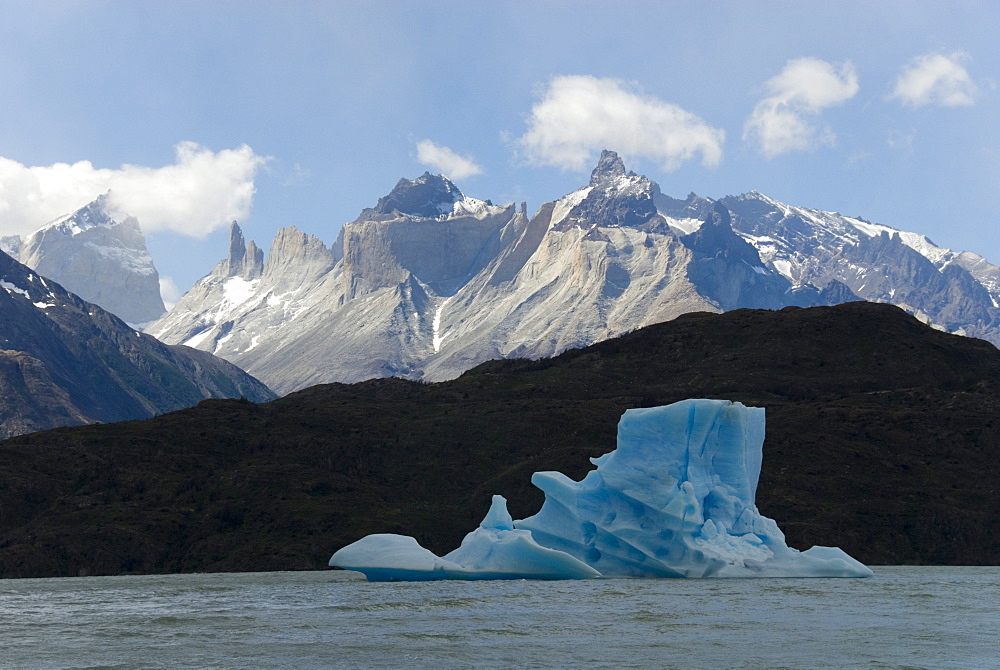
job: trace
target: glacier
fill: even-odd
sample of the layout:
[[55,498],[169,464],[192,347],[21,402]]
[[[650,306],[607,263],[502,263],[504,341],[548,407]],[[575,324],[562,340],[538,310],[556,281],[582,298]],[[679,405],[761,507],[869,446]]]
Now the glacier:
[[617,449],[590,461],[597,467],[578,482],[558,472],[536,472],[530,481],[546,495],[540,512],[526,519],[512,521],[503,496],[494,496],[490,510],[479,527],[467,535],[459,548],[439,558],[411,537],[392,534],[372,534],[335,552],[329,565],[362,572],[370,581],[415,581],[441,579],[520,579],[774,577],[869,577],[873,572],[839,548],[816,546],[802,552],[788,546],[775,521],[760,514],[755,503],[765,436],[765,410],[726,400],[691,399],[664,406],[626,410],[618,424]]

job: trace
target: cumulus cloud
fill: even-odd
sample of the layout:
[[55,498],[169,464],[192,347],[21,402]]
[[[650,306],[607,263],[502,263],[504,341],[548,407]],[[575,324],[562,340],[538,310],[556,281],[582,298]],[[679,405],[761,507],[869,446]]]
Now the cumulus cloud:
[[447,147],[438,145],[428,139],[417,142],[417,158],[419,162],[433,168],[451,179],[458,180],[483,173],[483,169],[470,157],[462,156]]
[[978,92],[978,87],[971,79],[964,65],[972,59],[965,52],[955,52],[949,55],[934,53],[919,56],[909,61],[895,82],[890,98],[897,99],[910,106],[917,107],[932,104],[949,107],[974,105]]
[[87,204],[103,193],[110,191],[110,202],[118,214],[136,216],[145,231],[167,230],[202,239],[213,230],[249,215],[255,189],[254,182],[257,171],[267,160],[246,146],[214,152],[193,142],[182,142],[175,147],[176,159],[172,165],[155,168],[127,164],[117,169],[96,168],[88,161],[30,167],[0,156],[0,233],[26,235],[42,225]]
[[817,128],[814,119],[826,108],[843,103],[853,97],[859,90],[858,78],[853,64],[849,61],[836,65],[813,57],[789,60],[782,72],[766,82],[765,87],[770,95],[759,101],[744,126],[743,140],[757,144],[761,153],[770,158],[786,152],[810,149],[818,145],[834,143],[835,135],[827,128]]
[[171,276],[159,276],[159,284],[161,297],[167,310],[170,311],[183,294]]
[[704,166],[714,167],[722,161],[724,131],[711,126],[695,115],[675,105],[636,91],[634,87],[620,80],[582,75],[553,77],[530,113],[527,132],[515,141],[528,162],[538,165],[549,165],[571,170],[584,170],[592,166],[600,149],[611,149],[630,157],[641,157],[655,161],[668,172],[699,155]]

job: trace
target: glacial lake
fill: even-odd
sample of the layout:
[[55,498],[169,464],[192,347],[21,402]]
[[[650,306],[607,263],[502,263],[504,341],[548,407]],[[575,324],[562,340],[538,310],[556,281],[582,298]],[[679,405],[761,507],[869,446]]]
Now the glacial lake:
[[877,567],[870,579],[629,580],[390,583],[368,583],[357,573],[333,571],[0,580],[0,668],[750,668],[998,668],[1000,659],[1000,567]]

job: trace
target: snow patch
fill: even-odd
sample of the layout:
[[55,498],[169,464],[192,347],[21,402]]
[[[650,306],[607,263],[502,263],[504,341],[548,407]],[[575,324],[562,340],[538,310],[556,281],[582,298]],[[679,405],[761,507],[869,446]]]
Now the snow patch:
[[550,226],[554,226],[566,218],[572,209],[581,203],[589,194],[594,188],[590,186],[588,186],[568,194],[556,202],[552,214],[550,221]]
[[27,291],[9,282],[5,281],[0,281],[0,285],[9,293],[19,293],[25,297],[31,299]]
[[789,279],[794,281],[792,274],[790,261],[783,259],[776,259],[771,262],[772,266],[782,275]]
[[185,346],[196,348],[206,340],[212,334],[212,328],[207,328],[182,343]]
[[248,352],[252,350],[257,347],[260,341],[260,335],[254,335],[249,346],[244,350],[244,353]]
[[485,217],[503,210],[503,207],[494,206],[482,200],[466,196],[461,200],[456,201],[453,205],[450,211],[446,209],[447,205],[441,206],[442,214],[451,214],[455,216],[472,216],[478,218],[485,218]]
[[703,223],[701,220],[692,218],[680,219],[676,219],[666,216],[661,213],[661,216],[664,216],[669,226],[680,231],[680,232],[685,235],[698,231]]
[[437,309],[432,323],[433,333],[433,338],[432,340],[434,352],[439,353],[441,345],[449,333],[445,333],[444,335],[440,335],[440,324],[442,312],[445,306],[451,298],[447,298]]
[[235,276],[227,279],[223,286],[223,300],[230,305],[234,306],[242,304],[253,297],[256,286],[259,280],[247,280],[242,277]]

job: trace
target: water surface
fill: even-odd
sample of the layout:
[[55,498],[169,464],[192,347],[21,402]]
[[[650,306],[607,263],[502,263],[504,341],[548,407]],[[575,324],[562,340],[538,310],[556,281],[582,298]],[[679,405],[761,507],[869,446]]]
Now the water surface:
[[334,571],[0,580],[0,667],[5,668],[553,668],[947,668],[982,669],[1000,667],[1000,568],[926,567],[876,567],[873,579],[647,580],[369,583],[356,573]]

